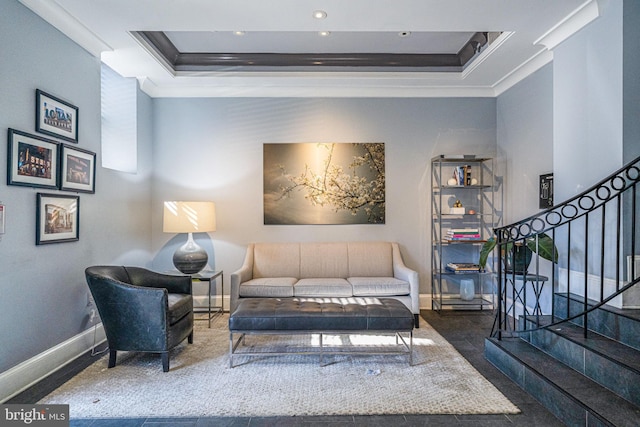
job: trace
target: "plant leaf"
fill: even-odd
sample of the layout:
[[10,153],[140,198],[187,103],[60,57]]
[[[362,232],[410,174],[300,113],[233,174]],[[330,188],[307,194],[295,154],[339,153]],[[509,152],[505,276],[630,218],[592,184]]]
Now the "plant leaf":
[[495,247],[497,243],[494,237],[491,237],[484,243],[481,249],[480,254],[479,260],[478,264],[483,268],[485,268],[488,257]]
[[542,233],[537,236],[537,245],[536,242],[536,238],[527,239],[527,247],[534,252],[538,253],[539,256],[550,261],[554,263],[558,263],[558,252],[553,240],[551,237],[544,233]]

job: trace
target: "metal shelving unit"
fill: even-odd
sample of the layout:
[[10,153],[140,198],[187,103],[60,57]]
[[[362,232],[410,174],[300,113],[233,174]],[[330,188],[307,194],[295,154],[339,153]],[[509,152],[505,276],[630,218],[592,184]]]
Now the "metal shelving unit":
[[[481,158],[471,155],[451,156],[441,155],[433,158],[431,162],[432,200],[432,309],[440,311],[445,308],[475,310],[493,309],[495,305],[493,275],[489,266],[483,271],[450,271],[447,267],[449,263],[468,264],[478,264],[481,246],[493,233],[493,228],[498,225],[496,221],[494,160],[490,158]],[[455,209],[458,201],[462,206]],[[471,286],[469,280],[474,281]]]

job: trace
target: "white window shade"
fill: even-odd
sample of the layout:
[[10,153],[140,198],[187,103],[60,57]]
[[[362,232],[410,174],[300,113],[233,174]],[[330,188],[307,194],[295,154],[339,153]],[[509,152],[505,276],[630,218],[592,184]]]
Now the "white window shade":
[[137,173],[137,81],[133,78],[125,78],[121,76],[107,66],[102,63],[101,72],[101,107],[102,129],[101,141],[102,145],[102,167],[129,173]]

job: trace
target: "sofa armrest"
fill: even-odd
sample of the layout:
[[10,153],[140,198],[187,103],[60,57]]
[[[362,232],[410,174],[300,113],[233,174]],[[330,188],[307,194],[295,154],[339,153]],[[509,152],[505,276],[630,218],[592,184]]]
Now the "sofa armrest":
[[246,253],[243,265],[237,270],[231,274],[230,285],[230,313],[233,313],[238,303],[239,295],[239,288],[242,283],[251,280],[253,277],[253,263],[254,244],[249,244]]
[[397,243],[392,243],[393,255],[393,273],[395,278],[406,281],[410,284],[411,310],[414,314],[420,314],[419,289],[419,277],[417,272],[407,267],[404,263]]

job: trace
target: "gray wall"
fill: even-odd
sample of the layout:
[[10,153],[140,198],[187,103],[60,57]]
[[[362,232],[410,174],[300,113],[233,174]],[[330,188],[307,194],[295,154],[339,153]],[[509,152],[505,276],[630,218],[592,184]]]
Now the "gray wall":
[[[0,236],[0,366],[1,372],[50,348],[89,328],[87,302],[88,289],[84,277],[84,267],[98,263],[147,263],[150,257],[150,211],[151,135],[149,131],[140,131],[139,147],[141,163],[139,175],[125,175],[98,167],[96,175],[96,194],[80,194],[80,240],[76,242],[35,246],[36,194],[42,190],[0,184],[0,200],[6,207],[6,234]],[[6,136],[8,127],[35,134],[35,92],[37,88],[65,99],[79,107],[79,147],[98,153],[98,166],[100,161],[100,62],[15,0],[0,2],[0,95],[0,131],[5,141],[0,152],[0,165],[7,165]],[[141,94],[139,98],[141,118],[150,130],[151,103],[149,98]],[[63,193],[53,190],[43,190],[48,193]]]
[[[225,271],[227,277],[242,265],[247,244],[254,241],[319,241],[386,240],[399,242],[406,264],[420,273],[421,293],[430,293],[430,159],[437,154],[468,153],[494,156],[496,150],[495,117],[495,99],[455,99],[154,99],[154,140],[153,227],[154,269],[163,270],[171,268],[170,256],[176,245],[173,236],[162,233],[162,201],[167,200],[213,200],[216,204],[218,220],[217,231],[211,234],[212,242],[208,242],[214,267]],[[263,143],[281,143],[286,142],[384,142],[386,153],[386,225],[264,226],[262,210],[263,190],[262,162]]]
[[640,68],[640,29],[640,2],[635,0],[625,0],[623,7],[623,65],[623,124],[624,130],[623,136],[624,144],[623,153],[624,163],[629,162],[640,156],[640,80],[638,76]]
[[559,200],[565,200],[585,190],[623,165],[622,149],[623,145],[623,57],[622,11],[623,1],[607,1],[600,3],[600,17],[554,49],[554,100],[553,104],[554,118],[554,189]]
[[497,98],[497,140],[499,157],[504,160],[504,197],[508,202],[505,206],[504,225],[523,219],[539,211],[539,175],[553,172],[553,70],[550,63]]

